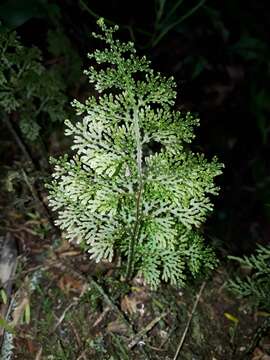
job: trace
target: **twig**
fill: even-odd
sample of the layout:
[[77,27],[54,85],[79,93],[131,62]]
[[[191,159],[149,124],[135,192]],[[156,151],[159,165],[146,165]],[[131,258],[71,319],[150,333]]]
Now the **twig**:
[[[84,281],[86,281],[87,279],[88,284],[97,290],[100,294],[105,302],[118,316],[122,322],[126,325],[130,332],[131,336],[135,337],[135,333],[131,325],[122,312],[113,302],[100,285],[89,275],[87,277],[82,274],[78,271],[65,264],[62,260],[63,259],[59,259],[58,263],[54,265],[56,265],[61,268],[61,270],[69,271],[75,275],[80,279]],[[144,360],[148,360],[149,358],[145,350],[146,349],[140,348],[140,350],[143,354],[144,356]]]
[[[7,116],[3,116],[3,120],[6,126],[14,138],[17,144],[21,150],[25,158],[31,165],[34,170],[38,170],[40,169],[38,165],[34,160],[31,154],[23,140],[13,124],[11,119]],[[44,213],[44,214],[48,219],[51,225],[55,230],[57,235],[59,235],[59,230],[55,226],[52,217],[45,204],[41,198],[38,191],[37,190],[31,183],[28,178],[26,173],[22,168],[22,173],[25,181],[35,200],[40,206],[40,207]]]
[[[92,285],[102,296],[107,305],[112,308],[112,310],[116,312],[121,320],[128,328],[132,336],[134,337],[136,336],[131,325],[126,319],[122,312],[120,310],[112,301],[109,297],[104,291],[102,287],[90,276],[88,277],[90,280],[90,285]],[[145,350],[146,349],[140,348],[140,351],[143,353],[144,357],[145,360],[148,360],[149,358]]]
[[76,360],[81,360],[82,359],[87,360],[86,354],[86,350],[84,350],[79,356]]
[[52,334],[53,333],[54,333],[57,328],[63,321],[66,315],[66,314],[73,306],[77,305],[78,301],[79,300],[75,301],[74,301],[68,305],[59,318],[57,322],[54,326],[50,333],[51,336]]
[[40,197],[38,192],[29,179],[27,173],[22,168],[22,173],[24,180],[30,191],[33,197],[39,206],[43,213],[47,218],[49,222],[53,229],[55,229],[56,233],[59,234],[59,230],[56,227],[54,223],[50,213],[48,209],[41,198]]
[[190,314],[184,331],[179,344],[173,360],[177,360],[179,353],[182,347],[186,337],[186,335],[190,326],[191,321],[195,312],[201,296],[203,291],[206,284],[206,282],[203,282],[197,295],[197,297]]
[[74,334],[79,348],[81,348],[82,344],[80,337],[72,321],[69,320],[68,322]]
[[55,325],[51,331],[50,334],[52,334],[62,322],[64,319],[66,314],[72,307],[77,305],[79,302],[82,296],[84,295],[86,288],[87,287],[83,286],[82,290],[78,298],[76,298],[73,302],[68,305],[66,309],[65,309]]
[[147,334],[160,320],[165,317],[168,313],[163,313],[163,314],[158,317],[157,317],[154,319],[144,328],[138,333],[133,338],[128,345],[128,348],[131,349],[138,343],[143,336]]
[[102,287],[91,277],[89,277],[90,279],[90,285],[92,285],[102,296],[104,300],[111,309],[113,309],[113,311],[117,313],[121,320],[122,321],[123,321],[130,331],[131,332],[134,334],[133,330],[130,324],[126,319],[122,312],[119,309],[112,301],[109,297],[104,291]]
[[[82,347],[82,342],[80,336],[77,331],[77,330],[72,321],[68,321],[69,325],[70,325],[73,332],[75,336],[77,341],[78,347],[80,350]],[[88,350],[84,349],[82,353],[78,356],[76,360],[85,359],[83,360],[88,360],[87,356],[86,355],[86,351]]]
[[97,319],[93,325],[93,328],[100,324],[100,323],[104,318],[109,311],[110,311],[110,307],[108,305]]
[[158,348],[160,350],[162,350],[163,347],[167,342],[173,333],[176,329],[178,327],[174,326],[169,332],[168,336],[162,341]]
[[3,116],[3,120],[6,126],[14,138],[16,142],[20,148],[27,161],[33,165],[35,169],[36,165],[33,160],[31,155],[23,141],[18,134],[14,127],[14,126],[8,116]]
[[41,357],[43,350],[42,346],[41,346],[37,353],[35,357],[35,360],[41,360]]

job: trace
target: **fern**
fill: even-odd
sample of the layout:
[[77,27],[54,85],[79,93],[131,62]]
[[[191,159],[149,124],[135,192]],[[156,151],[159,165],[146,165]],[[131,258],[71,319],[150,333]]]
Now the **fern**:
[[213,268],[215,261],[214,252],[204,247],[202,237],[199,230],[213,206],[209,196],[217,194],[218,190],[213,181],[221,172],[222,165],[215,158],[209,162],[200,154],[193,154],[186,146],[194,137],[194,127],[198,125],[198,119],[191,114],[173,110],[176,96],[174,80],[153,71],[148,60],[144,57],[137,57],[133,42],[123,43],[113,37],[117,27],[108,28],[101,18],[98,22],[102,33],[93,35],[104,42],[106,46],[104,50],[97,50],[88,57],[96,61],[97,67],[92,66],[86,73],[99,95],[90,97],[83,103],[76,100],[72,103],[81,119],[74,124],[67,120],[66,136],[73,136],[73,146],[74,156],[69,160],[67,156],[54,161],[53,181],[49,186],[49,204],[58,214],[57,225],[66,232],[68,238],[86,244],[91,258],[97,261],[104,259],[112,261],[115,256],[120,256],[126,264],[126,275],[128,279],[135,273],[142,274],[146,281],[155,289],[162,280],[175,285],[183,285],[188,273],[195,275],[206,268]]
[[251,275],[243,279],[238,276],[228,282],[228,288],[240,298],[248,298],[251,304],[257,307],[261,307],[266,310],[270,311],[270,300],[269,296],[270,290],[270,246],[265,246],[259,245],[257,248],[256,253],[250,256],[238,257],[229,256],[230,259],[238,261],[242,266],[247,268],[251,270]]
[[66,102],[66,97],[63,92],[64,86],[62,82],[53,69],[47,70],[42,64],[42,60],[41,53],[38,48],[28,48],[22,45],[18,37],[15,32],[5,31],[0,32],[0,52],[1,56],[0,71],[0,112],[9,115],[16,112],[16,119],[25,138],[30,141],[36,140],[40,132],[42,121],[47,125],[43,128],[47,129],[51,122],[62,121],[65,116],[64,106]]

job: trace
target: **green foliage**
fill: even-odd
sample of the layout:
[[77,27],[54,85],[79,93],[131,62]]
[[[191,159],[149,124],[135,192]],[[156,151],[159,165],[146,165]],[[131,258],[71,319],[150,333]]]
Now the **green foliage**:
[[99,97],[90,96],[83,104],[75,100],[73,104],[81,118],[75,125],[67,120],[66,135],[74,137],[72,149],[76,152],[70,160],[66,155],[54,162],[54,181],[49,186],[49,204],[58,214],[57,225],[66,232],[68,238],[86,244],[91,258],[98,262],[104,259],[111,261],[117,256],[127,263],[126,275],[129,279],[134,272],[141,274],[152,288],[157,288],[161,279],[175,285],[184,285],[187,273],[195,275],[205,269],[214,268],[215,258],[211,249],[204,246],[199,230],[207,215],[213,208],[209,195],[216,195],[218,190],[213,181],[214,177],[221,173],[222,164],[218,163],[215,157],[210,163],[200,154],[194,154],[186,146],[194,137],[193,128],[198,125],[198,120],[189,113],[185,114],[172,109],[176,96],[174,80],[153,71],[145,57],[137,57],[133,42],[122,43],[113,36],[117,27],[107,28],[102,20],[98,20],[102,33],[93,35],[108,46],[103,50],[97,50],[88,57],[96,60],[97,66],[86,71],[90,82],[94,84]]
[[0,51],[1,55],[0,74],[0,112],[10,115],[13,114],[16,121],[19,121],[20,128],[26,139],[33,141],[37,139],[41,128],[41,122],[45,123],[44,129],[47,129],[50,122],[61,121],[65,115],[64,106],[66,102],[66,98],[63,92],[63,84],[53,69],[46,69],[42,64],[42,58],[39,49],[35,48],[28,48],[22,45],[15,32],[4,31],[0,33]]
[[228,284],[228,288],[238,296],[242,298],[245,297],[249,299],[252,305],[263,308],[266,310],[270,311],[270,300],[269,296],[270,290],[270,246],[263,246],[259,245],[256,251],[256,253],[250,256],[241,257],[243,258],[230,256],[229,258],[238,261],[242,266],[247,268],[251,270],[251,275],[244,278],[237,277],[233,280],[230,280]]

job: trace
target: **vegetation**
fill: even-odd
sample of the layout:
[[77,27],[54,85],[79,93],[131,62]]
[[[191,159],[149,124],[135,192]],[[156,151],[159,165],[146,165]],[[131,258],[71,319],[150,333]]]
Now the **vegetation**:
[[239,262],[242,268],[250,271],[250,275],[245,276],[244,278],[239,276],[232,280],[230,280],[228,285],[231,290],[238,296],[244,298],[248,298],[251,304],[257,308],[263,309],[270,312],[270,301],[269,297],[270,289],[270,246],[258,246],[256,253],[249,256],[240,257],[236,257],[230,256],[229,259],[235,260]]
[[[0,162],[1,166],[0,181],[0,357],[5,360],[60,359],[149,360],[174,359],[265,359],[269,357],[269,221],[270,186],[269,165],[269,102],[269,47],[267,2],[229,0],[223,3],[203,0],[156,0],[131,2],[96,0],[52,2],[48,0],[26,0],[22,2],[5,0],[0,3]],[[90,37],[100,16],[105,19],[96,38]],[[57,208],[54,215],[48,206],[48,191],[43,185],[49,182],[49,203]],[[108,235],[107,218],[112,222],[107,243],[99,230]],[[214,155],[226,165],[222,175],[216,178],[221,168]],[[76,117],[69,103],[73,98],[77,113]],[[90,224],[97,227],[98,232],[86,230]],[[137,153],[141,153],[141,168],[138,164]],[[54,225],[53,215],[63,231]],[[197,118],[192,113],[200,113],[200,127]],[[91,68],[83,75],[82,68],[88,68],[90,62]],[[64,117],[68,119],[64,137]],[[59,159],[49,164],[49,156]],[[91,59],[84,56],[88,47]],[[57,175],[51,184],[51,173]],[[220,196],[215,195],[220,185]],[[116,23],[120,27],[115,35]]]
[[37,48],[29,48],[22,45],[15,32],[11,32],[7,30],[0,33],[0,51],[1,55],[0,74],[0,110],[3,116],[14,118],[19,125],[23,136],[29,141],[35,141],[39,136],[42,128],[43,137],[51,126],[50,122],[62,121],[65,116],[65,107],[67,99],[63,92],[63,85],[58,75],[53,69],[47,70],[42,63],[41,51]]

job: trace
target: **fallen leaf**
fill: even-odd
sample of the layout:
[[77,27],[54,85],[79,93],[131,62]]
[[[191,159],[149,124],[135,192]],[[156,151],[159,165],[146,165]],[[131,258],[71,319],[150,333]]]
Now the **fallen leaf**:
[[79,293],[80,294],[83,292],[85,285],[83,282],[67,274],[65,274],[59,279],[58,284],[59,288],[65,293],[67,294],[71,292]]
[[136,298],[131,296],[125,295],[121,301],[121,309],[124,313],[128,313],[131,315],[137,313],[138,311],[137,305],[139,302]]
[[233,315],[227,312],[225,312],[224,315],[227,319],[235,323],[236,324],[240,323],[239,322],[239,319]]

